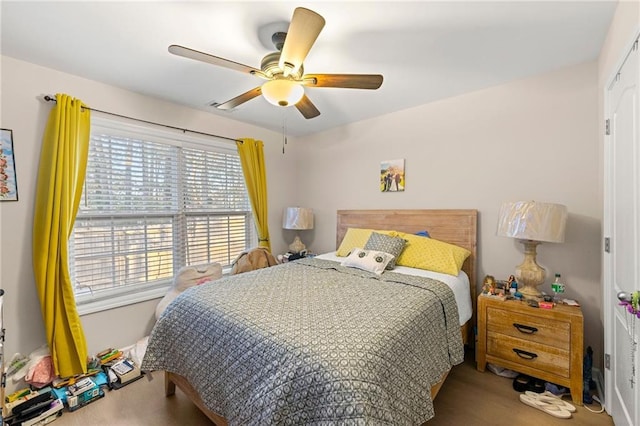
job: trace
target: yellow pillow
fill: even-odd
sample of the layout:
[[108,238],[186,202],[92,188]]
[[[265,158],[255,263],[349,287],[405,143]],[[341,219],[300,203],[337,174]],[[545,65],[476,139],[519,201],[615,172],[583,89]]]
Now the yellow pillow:
[[404,238],[407,242],[403,251],[397,261],[397,265],[405,266],[433,271],[447,274],[457,276],[464,262],[471,253],[467,249],[431,238],[399,232],[395,232],[393,236]]
[[371,235],[374,231],[381,234],[390,235],[396,231],[383,231],[371,229],[357,228],[348,228],[342,241],[336,253],[337,256],[344,257],[348,256],[351,251],[355,248],[359,248],[363,249]]

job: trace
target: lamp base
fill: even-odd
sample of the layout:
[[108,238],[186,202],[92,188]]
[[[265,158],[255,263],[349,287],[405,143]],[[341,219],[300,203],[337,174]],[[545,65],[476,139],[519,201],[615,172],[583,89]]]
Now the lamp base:
[[516,280],[518,284],[518,291],[523,294],[527,298],[538,298],[543,296],[537,287],[544,283],[546,276],[546,270],[536,263],[536,247],[541,242],[528,240],[521,240],[521,242],[524,246],[524,252],[525,256],[523,262],[516,267],[515,274]]
[[306,247],[302,242],[299,237],[300,236],[296,236],[294,240],[289,246],[289,251],[292,253],[299,253],[305,250],[307,248]]

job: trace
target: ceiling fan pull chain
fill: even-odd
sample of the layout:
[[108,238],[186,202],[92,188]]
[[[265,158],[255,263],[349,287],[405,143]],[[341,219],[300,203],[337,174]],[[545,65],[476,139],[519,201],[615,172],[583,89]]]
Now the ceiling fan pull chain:
[[282,143],[283,141],[282,150],[283,155],[285,152],[285,145],[287,144],[286,129],[286,120],[285,109],[283,109],[282,112],[282,123],[283,121],[282,130],[283,136]]

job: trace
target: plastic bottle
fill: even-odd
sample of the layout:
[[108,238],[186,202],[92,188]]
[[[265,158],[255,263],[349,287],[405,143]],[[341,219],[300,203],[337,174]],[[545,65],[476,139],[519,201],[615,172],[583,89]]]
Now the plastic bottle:
[[561,281],[561,274],[557,273],[555,275],[555,280],[551,285],[552,290],[554,294],[554,299],[556,298],[558,294],[560,294],[564,293],[565,289],[565,285]]

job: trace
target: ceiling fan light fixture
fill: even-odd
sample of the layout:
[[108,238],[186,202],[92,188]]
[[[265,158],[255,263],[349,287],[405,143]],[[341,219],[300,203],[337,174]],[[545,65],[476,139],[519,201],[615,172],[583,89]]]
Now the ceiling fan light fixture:
[[261,88],[262,94],[267,101],[273,105],[286,107],[294,105],[300,101],[304,95],[304,88],[297,82],[285,79],[276,79],[264,83]]

